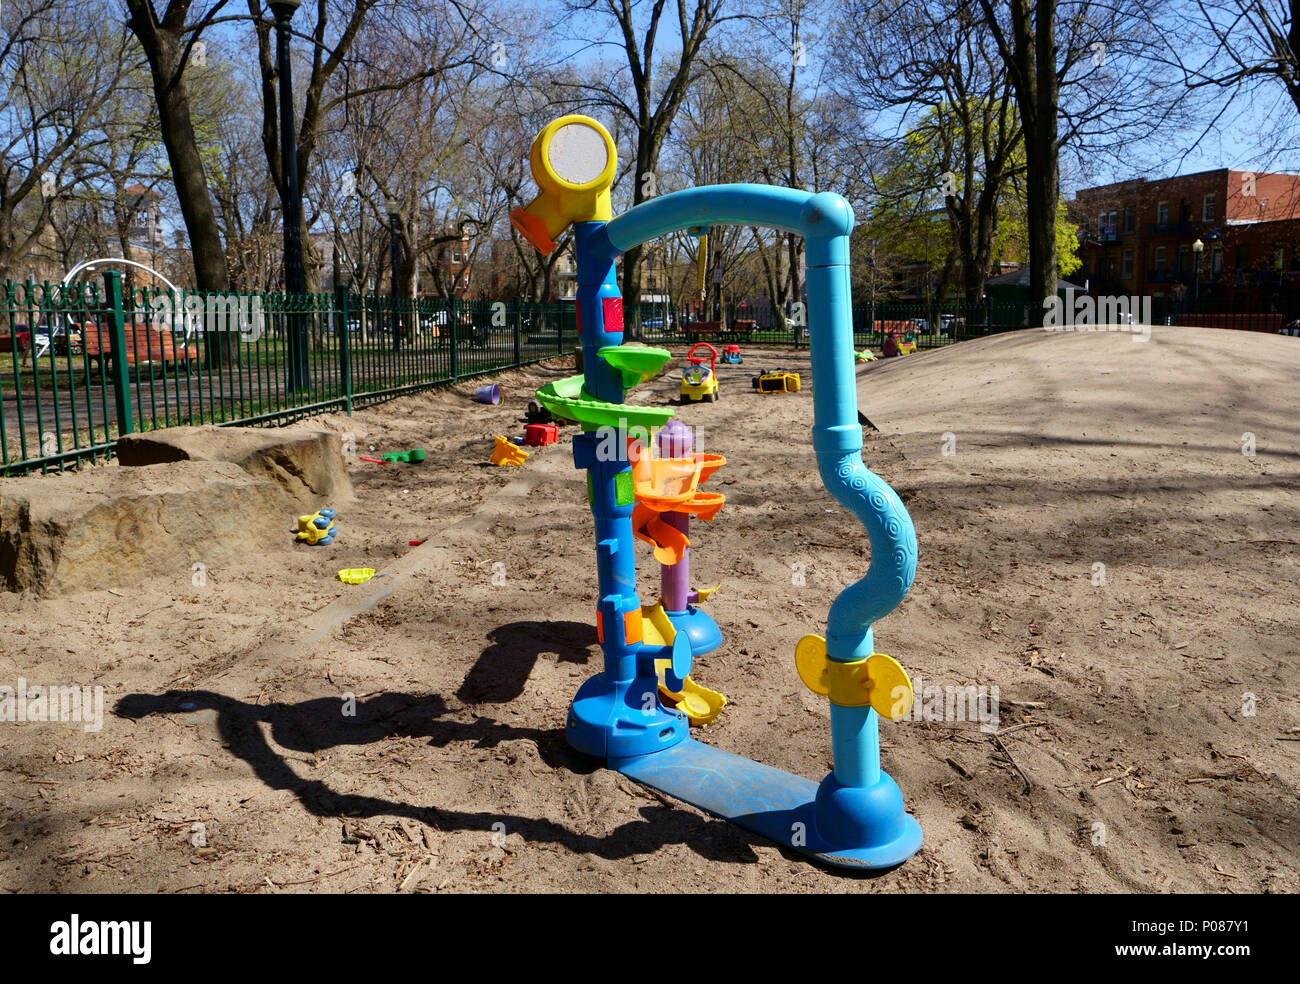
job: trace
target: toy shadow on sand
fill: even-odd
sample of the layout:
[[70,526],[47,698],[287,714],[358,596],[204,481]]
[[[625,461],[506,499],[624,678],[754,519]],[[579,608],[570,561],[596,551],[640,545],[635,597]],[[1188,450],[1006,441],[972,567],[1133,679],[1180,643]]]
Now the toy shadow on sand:
[[[273,742],[285,749],[310,755],[334,747],[377,743],[395,736],[423,737],[436,748],[464,742],[483,749],[522,739],[533,741],[547,766],[570,773],[589,774],[602,769],[602,763],[569,748],[562,729],[517,728],[483,716],[469,723],[445,719],[450,711],[442,695],[387,692],[356,700],[354,716],[343,717],[340,697],[320,697],[293,703],[252,704],[213,691],[169,691],[157,694],[126,694],[114,708],[116,715],[137,721],[150,715],[191,715],[215,711],[215,724],[225,749],[248,765],[267,788],[290,791],[311,815],[356,818],[387,816],[409,818],[443,831],[478,830],[490,837],[497,822],[531,842],[555,843],[576,853],[616,860],[649,853],[667,845],[683,844],[706,860],[757,863],[752,845],[768,841],[722,821],[666,805],[648,804],[638,808],[640,819],[622,824],[605,836],[583,834],[551,820],[499,812],[467,812],[336,791],[324,781],[301,777],[267,740],[262,729],[268,726]],[[467,704],[507,702],[521,695],[532,668],[543,653],[557,653],[560,661],[584,663],[595,636],[591,625],[560,621],[508,623],[487,634],[490,641],[456,694]]]
[[500,626],[486,635],[492,644],[484,650],[456,692],[457,699],[468,704],[504,704],[516,699],[524,693],[526,683],[537,661],[543,654],[554,653],[557,662],[585,665],[592,659],[591,649],[599,644],[595,629],[591,624],[568,621],[521,621]]

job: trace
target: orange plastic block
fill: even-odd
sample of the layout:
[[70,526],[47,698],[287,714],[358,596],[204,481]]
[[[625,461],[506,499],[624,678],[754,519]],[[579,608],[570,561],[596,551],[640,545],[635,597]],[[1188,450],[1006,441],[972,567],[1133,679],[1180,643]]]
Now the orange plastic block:
[[643,629],[643,619],[641,610],[639,608],[624,613],[625,643],[630,644],[642,642],[644,638]]

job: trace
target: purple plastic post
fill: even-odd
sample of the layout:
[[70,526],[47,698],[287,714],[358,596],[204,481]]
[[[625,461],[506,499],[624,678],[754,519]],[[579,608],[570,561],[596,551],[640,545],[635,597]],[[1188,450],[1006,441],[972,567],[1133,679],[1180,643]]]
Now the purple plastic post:
[[[682,612],[687,610],[689,601],[690,568],[689,547],[684,549],[682,561],[672,566],[661,565],[661,583],[662,603],[666,612]],[[689,534],[689,515],[684,513],[666,512],[660,515],[662,520],[685,535]]]
[[[664,609],[669,612],[684,612],[689,606],[690,580],[689,547],[685,549],[683,558],[678,564],[671,566],[661,566],[661,590]],[[678,419],[670,419],[658,433],[656,441],[659,456],[669,458],[684,458],[693,451],[694,438],[691,430]],[[661,515],[663,521],[686,536],[689,532],[689,517],[686,513],[666,512]]]

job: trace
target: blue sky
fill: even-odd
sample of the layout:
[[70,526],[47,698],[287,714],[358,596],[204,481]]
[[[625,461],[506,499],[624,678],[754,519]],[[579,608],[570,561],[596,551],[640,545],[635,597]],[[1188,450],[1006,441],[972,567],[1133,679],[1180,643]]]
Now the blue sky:
[[[1213,131],[1203,135],[1201,126],[1168,132],[1148,145],[1125,146],[1119,161],[1097,159],[1089,176],[1081,175],[1076,161],[1067,153],[1062,160],[1062,192],[1068,199],[1081,187],[1128,179],[1146,172],[1147,178],[1190,173],[1227,166],[1259,170],[1300,170],[1300,152],[1266,155],[1258,145],[1261,133],[1274,132],[1277,125],[1289,126],[1293,135],[1300,131],[1300,112],[1279,91],[1268,99],[1254,92],[1223,99],[1226,111]],[[528,0],[526,7],[536,12],[535,38],[544,41],[556,64],[565,62],[580,67],[601,59],[622,62],[621,38],[607,14],[565,15],[563,0]],[[657,44],[660,55],[672,55],[679,46],[672,4],[668,4]],[[807,50],[808,65],[801,74],[811,88],[821,83],[830,67],[819,59],[820,46],[812,43]],[[251,50],[242,42],[250,29],[247,23],[234,23],[214,30],[213,39],[224,45],[238,43],[243,51]],[[898,118],[881,116],[875,128],[877,134],[900,132]],[[257,69],[251,59],[240,67],[252,75]],[[299,57],[305,57],[306,46],[300,38],[296,45]]]
[[[1147,171],[1146,177],[1172,176],[1226,167],[1267,171],[1300,171],[1300,150],[1278,153],[1275,148],[1289,143],[1278,139],[1278,126],[1290,133],[1289,147],[1300,147],[1300,113],[1277,86],[1270,92],[1223,93],[1213,111],[1224,110],[1211,131],[1205,133],[1205,123],[1167,131],[1145,145],[1126,146],[1121,162],[1099,161],[1093,174],[1084,179],[1067,153],[1062,161],[1062,192],[1068,199],[1081,187],[1129,179]],[[580,22],[571,17],[562,29],[571,36],[554,44],[556,59],[580,65],[602,58],[621,58],[621,37],[610,28],[610,18],[591,16]],[[815,86],[829,68],[818,61],[818,45],[808,46],[806,79]],[[657,45],[661,52],[675,51],[675,20],[666,20]],[[555,18],[562,5],[560,0],[534,2],[530,5],[544,18]],[[890,132],[897,129],[895,120],[882,116],[877,132]]]

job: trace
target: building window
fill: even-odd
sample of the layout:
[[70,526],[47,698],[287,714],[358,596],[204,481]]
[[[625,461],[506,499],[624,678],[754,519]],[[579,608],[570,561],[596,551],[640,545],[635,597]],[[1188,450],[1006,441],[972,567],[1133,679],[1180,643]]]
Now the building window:
[[454,248],[451,253],[451,262],[455,264],[459,264],[463,263],[463,252],[458,248]]
[[1292,244],[1290,267],[1290,272],[1300,272],[1300,240]]
[[1275,244],[1273,252],[1273,270],[1280,271],[1284,269],[1284,248],[1282,244]]
[[1124,222],[1123,231],[1126,233],[1133,233],[1135,224],[1135,210],[1133,206],[1126,206],[1124,209]]
[[1217,277],[1221,274],[1223,266],[1223,248],[1221,244],[1216,243],[1212,249],[1211,270],[1212,276]]
[[1164,225],[1168,223],[1168,201],[1160,201],[1157,206],[1157,224]]
[[1179,245],[1176,257],[1176,272],[1181,273],[1186,272],[1189,268],[1189,247],[1186,245]]
[[1166,247],[1161,246],[1154,249],[1154,257],[1153,268],[1155,272],[1165,272],[1166,260],[1167,252]]
[[1206,222],[1214,221],[1216,217],[1216,195],[1212,193],[1203,196],[1202,220]]
[[1133,276],[1133,268],[1134,252],[1132,248],[1125,248],[1122,254],[1122,278],[1129,279]]
[[1244,272],[1248,268],[1249,262],[1249,244],[1237,244],[1235,251],[1235,269],[1239,272]]

